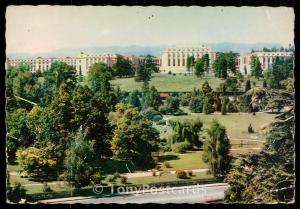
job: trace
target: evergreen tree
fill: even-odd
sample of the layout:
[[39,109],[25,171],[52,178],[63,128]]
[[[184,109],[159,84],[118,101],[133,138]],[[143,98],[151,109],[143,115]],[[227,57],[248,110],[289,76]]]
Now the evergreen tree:
[[82,187],[89,185],[91,176],[93,173],[93,162],[95,162],[95,159],[92,142],[86,140],[86,135],[82,131],[82,129],[80,129],[75,136],[75,140],[71,142],[70,146],[66,153],[66,157],[64,161],[64,170],[62,175],[62,179],[68,182],[72,186],[74,186],[78,191]]
[[257,79],[261,78],[262,77],[263,77],[261,64],[258,58],[253,56],[251,58],[251,75],[255,77]]
[[140,104],[139,94],[138,90],[134,90],[130,95],[128,103],[137,108],[140,110],[141,108],[141,102]]
[[226,115],[227,111],[226,107],[227,107],[228,98],[224,96],[223,95],[222,100],[221,104],[222,102],[221,111],[222,115]]
[[198,77],[202,77],[204,75],[205,69],[205,60],[204,62],[203,58],[199,59],[197,59],[195,65],[195,75]]
[[227,78],[228,74],[227,73],[227,67],[228,69],[226,57],[224,53],[219,53],[217,56],[217,57],[213,65],[213,66],[215,73],[215,77],[220,78]]
[[246,92],[251,89],[251,84],[250,80],[247,80],[245,86],[245,92]]
[[211,171],[214,176],[219,177],[224,177],[229,171],[231,167],[231,158],[229,155],[230,146],[230,141],[228,137],[227,136],[225,127],[220,124],[217,120],[213,120],[213,121],[210,127],[207,131],[207,133],[209,137],[209,139],[205,141],[203,155],[203,161],[209,164],[210,171]]

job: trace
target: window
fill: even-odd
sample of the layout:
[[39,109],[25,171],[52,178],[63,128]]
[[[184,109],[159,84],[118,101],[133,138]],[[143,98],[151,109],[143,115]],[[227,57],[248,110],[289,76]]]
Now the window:
[[170,61],[170,59],[168,59],[168,66],[171,66]]
[[175,66],[175,59],[173,59],[173,66]]

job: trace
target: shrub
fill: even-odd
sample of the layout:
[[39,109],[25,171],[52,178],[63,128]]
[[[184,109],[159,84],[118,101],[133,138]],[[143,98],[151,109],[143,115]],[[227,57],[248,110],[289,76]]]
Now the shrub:
[[187,142],[178,142],[180,143],[176,143],[172,145],[172,151],[178,153],[183,153],[187,150],[188,150],[192,148],[191,144]]
[[12,202],[14,203],[18,203],[20,200],[25,198],[26,196],[26,189],[18,182],[16,182],[14,186],[15,187],[8,187],[7,190],[7,199]]
[[98,172],[94,173],[91,177],[92,181],[96,183],[100,184],[102,179],[103,179],[103,177],[101,173],[102,172]]
[[122,184],[126,184],[127,182],[127,177],[125,176],[121,176],[120,181]]
[[189,93],[181,93],[179,96],[180,104],[183,106],[188,106],[190,102],[191,98],[191,94]]
[[238,108],[237,107],[234,103],[230,102],[227,104],[227,112],[231,113],[235,113],[238,112]]
[[169,71],[168,74],[171,75],[172,73],[172,71]]
[[159,121],[163,119],[164,118],[160,115],[155,115],[152,119],[152,121],[158,122]]
[[189,177],[193,176],[193,171],[192,170],[188,170],[187,172],[188,176],[191,176]]
[[173,76],[176,76],[175,72],[174,74],[173,72]]
[[114,182],[115,180],[116,179],[112,176],[108,176],[107,178],[107,182]]
[[187,175],[185,171],[181,170],[177,170],[176,173],[176,177],[180,179],[187,179]]
[[42,188],[43,192],[52,192],[52,190],[50,186],[45,182],[43,184],[43,190]]
[[162,117],[161,113],[155,110],[151,107],[150,107],[146,109],[142,111],[141,110],[141,115],[142,115],[149,120],[154,121],[158,121],[162,119]]
[[192,97],[189,103],[189,107],[191,111],[191,112],[196,113],[201,113],[203,109],[203,102],[201,97],[197,96],[196,97]]
[[211,171],[209,170],[207,170],[206,173],[207,175],[211,175]]
[[162,119],[163,120],[159,120],[158,122],[155,123],[158,125],[166,125],[166,121]]
[[254,133],[254,131],[251,125],[251,123],[248,127],[248,133]]
[[113,174],[113,178],[116,179],[121,177],[120,173],[116,172]]
[[164,163],[163,161],[163,165],[167,168],[171,168],[171,166],[169,162],[165,161]]
[[152,176],[156,176],[156,171],[153,171],[152,174]]

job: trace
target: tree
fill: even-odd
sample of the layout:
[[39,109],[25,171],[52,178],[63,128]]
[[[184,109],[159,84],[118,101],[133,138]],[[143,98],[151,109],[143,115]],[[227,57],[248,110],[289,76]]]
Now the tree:
[[139,98],[139,94],[138,90],[133,90],[135,91],[131,92],[128,103],[133,106],[139,109],[141,109],[141,103]]
[[145,81],[149,81],[153,72],[159,72],[159,69],[157,65],[154,61],[152,56],[151,55],[147,55],[145,58],[145,61],[143,63],[139,64],[136,70],[136,74],[135,79],[136,82]]
[[227,108],[228,98],[224,96],[223,95],[222,100],[221,104],[222,102],[221,111],[222,115],[226,115],[227,111],[227,110],[226,106]]
[[236,60],[235,62],[237,54],[230,51],[231,52],[227,53],[226,54],[227,68],[230,69],[233,74],[236,74]]
[[213,65],[213,66],[215,73],[215,77],[220,78],[225,78],[223,79],[227,78],[228,74],[227,73],[227,67],[228,69],[226,55],[223,53],[219,53],[217,56],[217,57]]
[[247,80],[245,86],[245,92],[246,92],[251,89],[251,84],[250,80]]
[[203,109],[203,98],[199,96],[195,96],[193,97],[192,97],[189,104],[189,109],[190,107],[191,112],[196,113],[201,113]]
[[6,122],[7,132],[7,139],[6,143],[7,151],[8,162],[12,163],[15,159],[17,149],[21,147],[28,147],[32,145],[34,141],[34,135],[28,126],[27,122],[28,118],[27,114],[29,113],[24,109],[17,109],[16,111],[8,113],[7,116]]
[[126,59],[121,55],[117,55],[117,58],[116,63],[112,66],[113,72],[114,70],[114,75],[118,76],[119,77],[133,76],[135,73],[135,72],[130,61],[127,59]]
[[46,81],[47,79],[51,80],[56,85],[56,89],[60,89],[59,88],[62,83],[66,83],[72,89],[74,89],[77,83],[77,76],[75,67],[65,64],[67,63],[61,62],[53,62],[48,71],[44,71],[42,74]]
[[187,65],[187,71],[190,73],[193,68],[195,64],[195,59],[193,55],[192,56],[188,56],[187,58],[187,62],[186,67]]
[[[11,96],[18,96],[20,97],[31,101],[37,103],[39,102],[38,93],[39,88],[38,81],[38,77],[34,74],[30,72],[26,71],[25,72],[21,72],[13,79],[12,90],[13,95]],[[19,107],[29,110],[31,109],[33,105],[23,101],[18,100],[17,99]]]
[[58,172],[57,161],[58,156],[55,149],[56,148],[54,144],[50,142],[48,142],[48,144],[44,147],[43,148],[31,147],[19,149],[16,154],[18,162],[20,166],[29,176],[34,177],[46,179],[52,179],[56,177],[57,177]]
[[179,98],[177,96],[171,95],[169,96],[168,96],[166,100],[166,104],[167,112],[172,114],[177,112],[179,111],[180,103]]
[[266,141],[264,146],[258,154],[244,155],[236,164],[227,176],[226,181],[230,186],[225,193],[225,201],[232,203],[236,202],[241,203],[272,203],[289,202],[294,201],[295,195],[295,167],[294,162],[295,158],[294,139],[294,113],[293,108],[290,111],[283,113],[277,117],[277,121],[272,123],[270,128],[266,136]]
[[239,87],[240,87],[240,83],[238,81],[236,77],[228,77],[225,82],[226,88],[228,91],[238,91]]
[[271,88],[277,89],[281,89],[285,87],[284,86],[283,83],[280,82],[289,78],[293,78],[293,68],[294,63],[293,58],[285,59],[287,60],[282,60],[278,58],[276,58],[274,63],[273,64],[272,69],[268,70],[265,75],[267,84]]
[[140,115],[137,109],[125,106],[123,114],[117,119],[115,132],[111,142],[111,147],[113,154],[115,158],[128,161],[142,167],[147,167],[153,163],[151,152],[157,150],[157,144],[159,135],[156,129],[153,128],[151,122],[146,119]]
[[213,91],[208,82],[207,81],[206,79],[202,86],[202,90],[201,88],[204,97],[211,97],[213,93]]
[[204,59],[200,58],[202,59],[197,59],[195,65],[195,73],[197,77],[202,77],[204,75],[205,69],[205,63]]
[[61,178],[66,181],[72,186],[74,186],[78,191],[82,187],[90,184],[90,179],[93,172],[93,162],[95,162],[95,157],[93,149],[93,143],[87,140],[86,139],[86,135],[82,131],[82,129],[79,129],[75,137],[75,140],[71,142],[69,149],[66,152],[66,157],[64,161],[64,170]]
[[198,120],[193,121],[175,122],[175,124],[176,125],[172,126],[173,132],[171,139],[172,144],[175,143],[184,142],[188,143],[190,148],[194,148],[192,147],[195,146],[199,148],[202,146],[203,142],[201,135],[203,125],[202,121],[198,119]]
[[203,108],[202,112],[206,114],[210,114],[212,111],[212,106],[209,98],[207,97],[205,97],[203,103]]
[[280,81],[280,83],[284,88],[286,90],[289,92],[294,92],[294,82],[292,78],[287,78],[287,79]]
[[204,54],[202,57],[202,58],[204,62],[204,70],[208,75],[209,71],[209,61],[210,63],[209,55],[208,54]]
[[22,200],[20,199],[26,199],[26,192],[27,190],[23,187],[25,186],[22,186],[20,182],[15,182],[15,184],[12,188],[9,184],[8,186],[7,189],[7,199],[12,202],[14,203],[18,203]]
[[251,58],[251,75],[255,77],[257,79],[261,78],[262,77],[263,77],[261,64],[258,58],[253,56]]
[[229,156],[230,144],[229,138],[227,136],[226,132],[226,128],[220,124],[217,120],[213,120],[211,125],[207,132],[209,138],[205,141],[204,145],[204,149],[202,157],[204,162],[209,164],[209,167],[212,174],[217,177],[224,177],[229,171],[231,167],[231,157]]
[[112,77],[112,76],[108,66],[106,64],[102,63],[96,63],[91,66],[90,67],[88,73],[88,82],[92,91],[95,93],[109,94],[107,93],[112,90],[111,87],[109,80],[110,81]]

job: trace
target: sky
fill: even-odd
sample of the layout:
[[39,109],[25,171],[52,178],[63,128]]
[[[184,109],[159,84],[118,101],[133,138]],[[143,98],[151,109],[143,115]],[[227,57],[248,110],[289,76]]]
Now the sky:
[[7,53],[42,53],[64,48],[96,47],[107,46],[127,46],[132,45],[151,46],[178,44],[216,43],[223,42],[246,43],[277,43],[287,46],[294,43],[294,13],[292,8],[282,7],[176,7],[131,7],[123,6],[119,7],[105,6],[8,6],[6,12],[6,41]]

